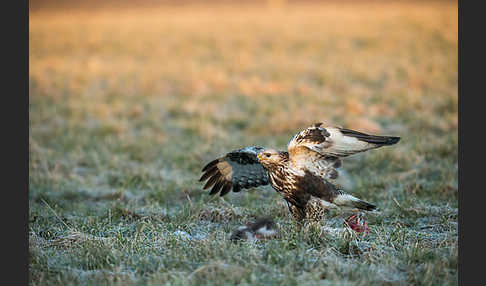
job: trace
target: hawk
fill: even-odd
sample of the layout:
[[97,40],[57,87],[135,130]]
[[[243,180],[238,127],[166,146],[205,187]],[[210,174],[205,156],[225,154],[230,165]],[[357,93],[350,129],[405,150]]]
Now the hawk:
[[375,205],[365,201],[345,192],[328,181],[337,178],[339,174],[336,169],[341,166],[341,158],[380,147],[395,144],[399,141],[401,137],[372,135],[340,127],[324,127],[322,123],[317,123],[294,135],[287,146],[287,151],[281,151],[256,146],[252,146],[232,151],[221,157],[210,162],[202,169],[203,173],[199,181],[207,181],[203,189],[212,187],[209,193],[211,195],[218,193],[223,196],[232,190],[237,193],[244,189],[270,184],[285,200],[292,216],[299,221],[311,216],[316,209],[316,202],[326,209],[333,208],[347,207],[370,211],[376,209]]

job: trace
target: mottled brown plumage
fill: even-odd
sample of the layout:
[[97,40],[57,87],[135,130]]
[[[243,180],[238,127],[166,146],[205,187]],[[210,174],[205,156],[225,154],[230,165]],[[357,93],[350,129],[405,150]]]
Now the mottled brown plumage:
[[[341,158],[357,153],[387,145],[392,145],[399,141],[400,137],[371,135],[339,127],[323,127],[322,123],[317,123],[296,134],[287,145],[288,152],[274,150],[256,146],[239,149],[231,152],[222,157],[212,161],[205,166],[200,181],[208,180],[204,187],[206,189],[212,186],[211,195],[218,193],[222,196],[231,191],[237,192],[244,188],[249,188],[269,184],[280,194],[287,203],[291,214],[298,220],[306,218],[320,204],[322,208],[341,207],[349,207],[364,210],[374,210],[376,206],[346,193],[327,180],[338,178],[338,169],[341,165]],[[312,200],[312,206],[309,206],[308,202]]]
[[273,188],[283,196],[289,206],[289,210],[296,219],[301,220],[305,218],[309,209],[305,207],[311,198],[315,198],[319,199],[323,208],[342,207],[358,208],[364,210],[372,210],[377,207],[372,204],[366,202],[344,192],[323,178],[308,170],[297,167],[285,156],[280,152],[273,150],[266,150],[258,155],[260,162],[268,172],[270,182]]

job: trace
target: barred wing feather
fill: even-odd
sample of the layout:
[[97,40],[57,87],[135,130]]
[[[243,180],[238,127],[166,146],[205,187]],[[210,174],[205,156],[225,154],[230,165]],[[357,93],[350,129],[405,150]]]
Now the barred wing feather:
[[220,192],[220,196],[223,196],[232,190],[237,193],[242,189],[246,189],[263,185],[267,185],[269,182],[267,171],[263,167],[258,161],[257,156],[258,153],[264,150],[264,147],[252,146],[228,152],[225,156],[216,159],[208,163],[202,170],[203,173],[199,181],[207,181],[204,187],[204,189],[212,188],[209,194],[213,195]]

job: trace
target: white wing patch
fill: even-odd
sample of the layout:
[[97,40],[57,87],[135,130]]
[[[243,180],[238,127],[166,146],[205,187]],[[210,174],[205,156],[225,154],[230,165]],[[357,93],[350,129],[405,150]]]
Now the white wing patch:
[[339,128],[330,127],[326,128],[327,132],[331,135],[326,140],[328,145],[327,147],[323,146],[319,146],[320,152],[331,155],[338,156],[346,156],[354,154],[360,152],[375,148],[376,146],[375,144],[371,144],[360,140],[354,137],[348,136],[343,135]]

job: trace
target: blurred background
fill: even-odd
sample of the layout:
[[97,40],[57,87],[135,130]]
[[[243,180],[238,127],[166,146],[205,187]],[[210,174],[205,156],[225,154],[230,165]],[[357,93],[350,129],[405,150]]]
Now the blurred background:
[[[43,184],[71,184],[94,188],[119,187],[134,181],[153,189],[161,183],[193,188],[200,194],[196,178],[205,162],[230,150],[254,144],[283,149],[292,135],[312,123],[321,121],[367,132],[403,136],[398,148],[408,163],[400,163],[403,169],[420,167],[421,160],[437,167],[438,163],[457,165],[458,46],[457,3],[453,1],[245,1],[243,5],[238,1],[80,1],[39,0],[30,2],[29,64],[30,170],[31,189]],[[423,157],[437,155],[438,162]]]
[[31,188],[37,184],[66,183],[96,188],[118,187],[127,177],[157,185],[160,180],[182,186],[188,185],[198,188],[196,180],[205,162],[232,149],[254,144],[283,149],[291,136],[311,123],[321,121],[367,132],[403,136],[399,146],[411,164],[401,164],[403,168],[419,168],[416,162],[431,150],[457,164],[457,100],[458,96],[457,45],[457,3],[453,1],[255,1],[241,3],[237,1],[31,1],[29,44],[29,110],[30,174]]
[[[92,285],[104,280],[90,280],[96,273],[79,271],[110,270],[115,276],[154,280],[155,286],[165,279],[191,279],[190,274],[210,259],[244,267],[247,261],[259,266],[255,273],[237,277],[259,284],[268,281],[293,281],[302,271],[308,263],[339,269],[326,274],[328,279],[369,279],[365,284],[417,285],[441,279],[454,285],[457,277],[458,13],[457,1],[316,1],[271,0],[267,1],[167,1],[145,0],[90,1],[30,0],[29,26],[29,234],[31,282],[50,285],[87,279]],[[379,206],[384,212],[384,216],[370,218],[372,244],[385,251],[367,252],[369,269],[349,259],[348,253],[325,252],[341,246],[303,235],[294,251],[284,239],[274,244],[276,264],[250,256],[236,259],[248,251],[231,248],[226,252],[214,252],[228,248],[223,239],[232,229],[256,216],[272,216],[284,227],[291,227],[285,205],[272,190],[250,190],[244,193],[230,193],[222,199],[209,198],[198,181],[201,169],[207,162],[231,150],[252,145],[284,149],[291,136],[314,122],[323,122],[371,133],[401,136],[402,140],[394,146],[353,156],[346,160],[343,169],[351,174],[346,190]],[[200,245],[173,242],[172,233],[181,229],[192,234],[219,236]],[[323,251],[316,262],[294,259],[311,248]],[[221,270],[223,284],[237,276]],[[404,235],[390,246],[391,234]]]
[[93,162],[80,164],[96,154],[102,162],[119,159],[124,164],[131,161],[156,164],[156,168],[176,172],[170,165],[180,159],[178,170],[193,173],[203,160],[232,148],[259,143],[283,148],[291,135],[313,122],[322,121],[368,132],[400,135],[414,144],[457,144],[458,51],[457,5],[456,1],[243,1],[220,0],[216,1],[82,1],[30,0],[29,66],[31,175],[35,177],[43,157],[55,159],[55,165],[76,177],[74,165],[92,166]]

